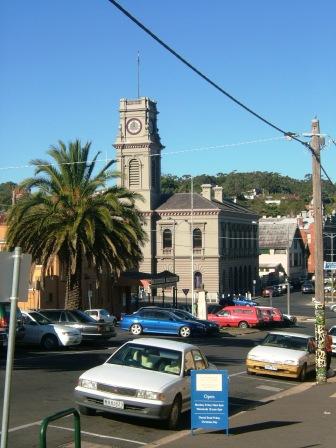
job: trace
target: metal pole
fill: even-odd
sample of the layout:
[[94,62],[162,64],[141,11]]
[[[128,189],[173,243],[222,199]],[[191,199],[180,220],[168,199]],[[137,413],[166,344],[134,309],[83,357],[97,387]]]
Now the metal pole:
[[195,315],[194,291],[194,258],[193,237],[193,177],[191,177],[191,298],[192,310],[192,314]]
[[312,162],[313,200],[315,228],[315,320],[316,354],[316,383],[321,384],[326,382],[326,364],[325,341],[325,302],[324,289],[323,266],[323,240],[322,211],[321,178],[320,149],[320,134],[319,121],[315,118],[312,122],[311,131],[312,137],[310,145],[313,152]]
[[1,448],[7,448],[9,416],[10,410],[10,400],[14,353],[15,347],[15,340],[17,316],[16,314],[18,298],[19,282],[20,271],[21,251],[21,247],[16,247],[13,255],[14,261],[12,285],[11,298],[10,296],[11,304],[10,310],[9,333],[6,367],[3,406],[2,421],[1,444]]
[[[331,283],[331,302],[333,302],[334,296],[333,298],[334,292],[334,270],[332,270],[331,273],[332,282]],[[332,263],[334,261],[333,258],[334,258],[333,247],[334,233],[332,233],[331,236],[331,259]]]
[[291,283],[287,282],[287,313],[289,316],[290,312],[290,284]]

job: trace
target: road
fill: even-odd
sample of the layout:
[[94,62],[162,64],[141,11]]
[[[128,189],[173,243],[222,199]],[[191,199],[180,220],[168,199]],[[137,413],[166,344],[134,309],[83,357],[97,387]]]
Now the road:
[[[51,352],[46,352],[36,348],[20,347],[16,348],[12,393],[10,422],[9,447],[31,448],[38,447],[39,424],[43,418],[61,410],[74,406],[73,390],[81,373],[86,370],[105,361],[108,355],[131,336],[127,333],[118,331],[117,337],[108,342],[107,346],[81,346],[77,349],[62,349]],[[278,378],[249,376],[245,373],[245,360],[248,350],[265,335],[265,331],[240,330],[236,332],[224,333],[217,337],[204,339],[193,338],[191,342],[200,346],[211,362],[215,363],[219,369],[226,369],[230,375],[229,398],[230,416],[250,406],[256,406],[269,397],[297,385],[295,381]],[[105,414],[99,414],[93,417],[82,416],[81,420],[83,440],[120,448],[139,447],[171,434],[161,423],[132,418],[118,417]],[[314,333],[314,310],[310,296],[296,293],[291,296],[291,309],[293,314],[308,317],[296,326],[292,331]],[[70,442],[72,438],[72,419],[69,417],[55,422],[48,428],[48,440],[51,446],[56,446]],[[278,306],[285,312],[287,299],[283,296],[273,299],[273,306]],[[336,313],[327,310],[326,314],[328,325],[336,324]],[[4,361],[0,360],[0,381],[4,385]],[[181,429],[188,429],[190,416],[185,414]],[[267,304],[268,299],[264,299],[261,304]]]

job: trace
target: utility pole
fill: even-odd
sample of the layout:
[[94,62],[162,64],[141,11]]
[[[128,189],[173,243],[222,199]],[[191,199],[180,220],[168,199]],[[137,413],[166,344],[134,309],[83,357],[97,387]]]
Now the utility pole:
[[323,239],[322,216],[321,174],[320,151],[320,132],[319,121],[313,118],[311,126],[311,141],[310,145],[313,152],[312,167],[313,195],[314,216],[315,228],[315,326],[316,348],[316,383],[321,384],[326,383],[326,364],[325,341],[325,305],[324,286],[323,263]]

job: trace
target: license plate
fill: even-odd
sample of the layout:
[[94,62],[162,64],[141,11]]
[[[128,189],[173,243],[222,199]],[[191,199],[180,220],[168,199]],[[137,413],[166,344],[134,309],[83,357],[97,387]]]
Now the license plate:
[[120,409],[124,409],[124,402],[119,400],[108,399],[104,399],[103,402],[104,405],[107,406],[114,408]]
[[277,369],[277,367],[273,365],[265,365],[264,369],[265,368],[267,370],[271,370],[276,371]]

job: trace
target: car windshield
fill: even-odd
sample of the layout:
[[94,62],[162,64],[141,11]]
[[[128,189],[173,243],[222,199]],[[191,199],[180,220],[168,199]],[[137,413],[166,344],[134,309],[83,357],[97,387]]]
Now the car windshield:
[[106,310],[105,309],[101,309],[100,312],[101,316],[110,317],[110,313]]
[[29,312],[31,313],[27,313],[39,324],[42,325],[51,324],[52,322],[47,318],[41,314],[37,312]]
[[266,346],[283,348],[303,351],[307,350],[308,344],[309,339],[304,337],[294,336],[290,335],[274,334],[268,334],[260,345]]
[[179,351],[156,347],[130,343],[126,343],[107,360],[106,363],[156,371],[180,376],[182,359],[182,353]]

